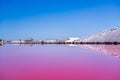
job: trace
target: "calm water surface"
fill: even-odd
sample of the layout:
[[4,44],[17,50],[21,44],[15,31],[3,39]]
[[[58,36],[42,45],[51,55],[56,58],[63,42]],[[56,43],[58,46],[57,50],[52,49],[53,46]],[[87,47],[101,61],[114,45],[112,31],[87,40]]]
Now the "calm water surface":
[[0,46],[0,80],[120,80],[120,46],[118,45],[106,45],[108,46],[102,45],[79,45],[75,46],[59,45],[35,45],[31,46],[25,45],[3,45],[5,46]]

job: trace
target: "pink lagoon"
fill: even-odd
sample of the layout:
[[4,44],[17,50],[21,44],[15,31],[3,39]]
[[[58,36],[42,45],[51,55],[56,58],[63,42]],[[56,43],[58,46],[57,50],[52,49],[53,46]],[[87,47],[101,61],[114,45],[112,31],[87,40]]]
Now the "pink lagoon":
[[[7,44],[9,45],[0,46],[0,80],[120,80],[120,54],[119,49],[120,51],[120,46],[118,45],[111,45],[113,46],[108,45],[107,47],[102,45],[98,45],[96,49],[96,47],[95,45],[91,45],[93,49],[90,49],[89,46],[85,45],[70,46],[64,45],[31,45],[33,46],[27,45],[11,45]],[[112,53],[112,49],[113,51],[115,53]],[[85,47],[87,46],[88,48]]]

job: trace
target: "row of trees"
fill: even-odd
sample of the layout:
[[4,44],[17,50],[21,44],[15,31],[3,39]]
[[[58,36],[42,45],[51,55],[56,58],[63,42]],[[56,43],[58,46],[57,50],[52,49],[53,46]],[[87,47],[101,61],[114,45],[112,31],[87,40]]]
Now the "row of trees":
[[[120,42],[70,42],[60,41],[62,40],[58,41],[57,40],[52,42],[44,40],[38,41],[34,41],[34,39],[33,38],[29,38],[24,40],[18,40],[20,41],[24,41],[23,44],[120,44]],[[3,44],[5,41],[2,39],[0,39],[0,44]],[[12,41],[9,42],[10,44],[11,42]],[[6,42],[8,43],[8,41]]]

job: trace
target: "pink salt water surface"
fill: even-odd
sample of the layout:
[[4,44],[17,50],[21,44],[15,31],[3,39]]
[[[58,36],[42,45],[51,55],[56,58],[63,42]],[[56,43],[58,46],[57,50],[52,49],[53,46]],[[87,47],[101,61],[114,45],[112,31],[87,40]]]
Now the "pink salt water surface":
[[31,46],[25,45],[3,45],[5,46],[0,46],[0,80],[120,80],[120,58],[109,55],[105,55],[95,51],[89,50],[79,47],[71,47],[63,45],[35,45]]

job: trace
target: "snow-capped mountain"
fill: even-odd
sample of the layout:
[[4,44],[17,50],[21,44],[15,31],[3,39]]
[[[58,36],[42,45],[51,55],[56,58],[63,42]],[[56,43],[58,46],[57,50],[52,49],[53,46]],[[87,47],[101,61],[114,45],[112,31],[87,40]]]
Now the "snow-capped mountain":
[[120,42],[120,27],[118,28],[116,28],[108,30],[94,34],[81,39],[73,41],[76,42]]

